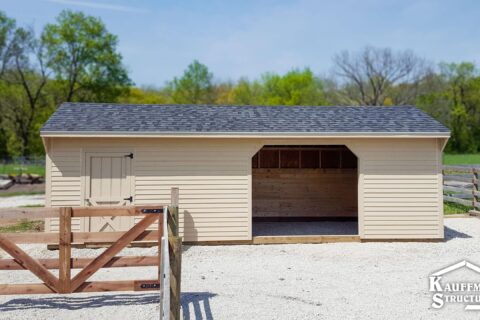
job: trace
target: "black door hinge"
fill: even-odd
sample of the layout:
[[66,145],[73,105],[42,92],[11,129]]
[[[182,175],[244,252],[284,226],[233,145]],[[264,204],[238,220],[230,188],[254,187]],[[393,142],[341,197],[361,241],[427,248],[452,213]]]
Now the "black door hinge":
[[122,199],[125,200],[127,200],[131,202],[129,203],[133,202],[133,197],[131,196],[127,198]]
[[125,157],[129,157],[131,159],[135,158],[134,157],[133,153],[129,153],[131,154],[125,155]]

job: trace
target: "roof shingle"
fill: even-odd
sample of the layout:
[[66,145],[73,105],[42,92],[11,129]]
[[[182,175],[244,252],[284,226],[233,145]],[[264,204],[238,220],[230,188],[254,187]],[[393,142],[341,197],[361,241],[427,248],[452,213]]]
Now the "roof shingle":
[[228,134],[283,133],[318,134],[391,133],[409,133],[414,134],[439,133],[446,135],[450,130],[414,106],[375,107],[367,106],[232,106],[200,105],[140,105],[118,104],[76,103],[63,103],[41,129],[41,134],[46,135],[50,133],[94,133],[103,134],[110,133],[207,134],[223,133]]

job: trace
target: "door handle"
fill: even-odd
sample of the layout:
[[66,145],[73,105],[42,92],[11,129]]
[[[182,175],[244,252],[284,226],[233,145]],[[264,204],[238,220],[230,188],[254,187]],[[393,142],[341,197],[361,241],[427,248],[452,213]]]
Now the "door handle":
[[125,200],[127,200],[131,202],[129,203],[133,202],[133,197],[131,196],[127,198],[122,199]]

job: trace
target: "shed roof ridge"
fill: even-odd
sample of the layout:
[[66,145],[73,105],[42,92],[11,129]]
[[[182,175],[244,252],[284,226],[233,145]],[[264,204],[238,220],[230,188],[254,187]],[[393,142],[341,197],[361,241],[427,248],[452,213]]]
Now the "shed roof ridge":
[[246,108],[250,107],[269,108],[283,107],[294,108],[296,107],[301,108],[373,108],[414,108],[419,109],[414,105],[347,105],[280,105],[263,105],[253,104],[249,105],[237,104],[187,104],[171,103],[149,104],[127,103],[93,102],[63,102],[60,106],[67,105],[99,106],[105,105],[114,106],[155,106],[178,107],[235,107]]

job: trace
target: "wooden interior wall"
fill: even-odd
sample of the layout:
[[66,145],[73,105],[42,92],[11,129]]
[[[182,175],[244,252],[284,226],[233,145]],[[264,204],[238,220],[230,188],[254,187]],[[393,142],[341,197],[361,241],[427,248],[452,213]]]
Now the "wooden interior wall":
[[252,160],[252,183],[253,217],[358,217],[357,200],[358,191],[357,184],[357,163],[356,158],[346,147],[301,147],[287,148],[263,147]]

